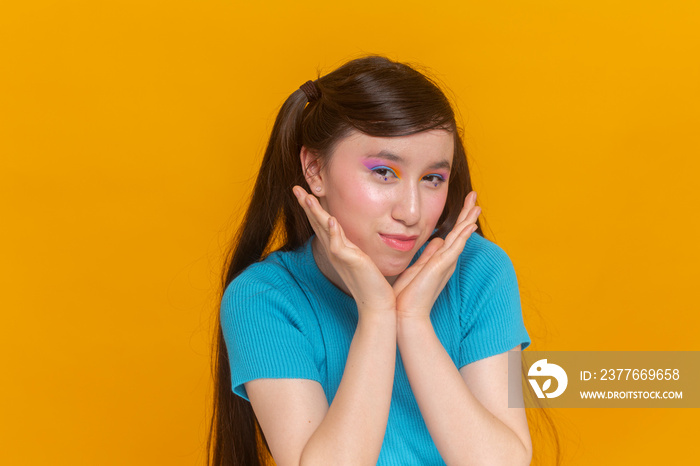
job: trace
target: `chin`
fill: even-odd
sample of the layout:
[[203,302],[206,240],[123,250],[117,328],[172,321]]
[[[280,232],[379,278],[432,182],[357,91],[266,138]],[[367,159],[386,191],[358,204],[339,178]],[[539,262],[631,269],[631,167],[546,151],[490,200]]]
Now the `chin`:
[[410,258],[409,260],[405,261],[390,263],[385,263],[378,267],[381,273],[386,277],[394,277],[402,273],[408,266],[410,262]]

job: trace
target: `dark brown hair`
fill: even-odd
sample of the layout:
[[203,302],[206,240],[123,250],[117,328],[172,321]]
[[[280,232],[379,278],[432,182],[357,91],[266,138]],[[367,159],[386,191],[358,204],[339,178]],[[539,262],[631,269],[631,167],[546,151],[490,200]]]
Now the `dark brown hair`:
[[[291,250],[303,245],[314,233],[291,188],[295,185],[306,186],[300,160],[301,146],[305,146],[318,156],[322,163],[330,157],[336,144],[353,129],[377,138],[403,136],[440,128],[454,135],[454,155],[446,204],[437,225],[436,236],[445,236],[454,226],[466,196],[472,189],[466,155],[453,110],[447,97],[432,80],[410,66],[379,56],[369,56],[350,61],[334,71],[316,80],[321,98],[310,103],[301,88],[294,91],[283,104],[276,118],[257,178],[249,206],[228,253],[224,269],[221,294],[238,274],[276,249]],[[214,403],[207,446],[208,464],[217,465],[256,466],[266,464],[270,458],[269,449],[249,402],[233,394],[227,350],[217,312],[216,334],[213,355],[215,378]],[[480,224],[476,232],[482,234]]]

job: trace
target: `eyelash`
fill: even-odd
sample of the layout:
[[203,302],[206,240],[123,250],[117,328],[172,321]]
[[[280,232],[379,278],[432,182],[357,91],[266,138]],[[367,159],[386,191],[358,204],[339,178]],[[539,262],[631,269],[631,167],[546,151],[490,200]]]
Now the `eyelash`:
[[[385,180],[383,181],[388,181],[390,177],[400,179],[394,170],[386,166],[379,166],[372,168],[372,171]],[[431,182],[435,188],[436,187],[445,182],[445,178],[441,175],[437,174],[428,174],[421,179]],[[429,181],[432,177],[433,181]],[[384,174],[380,173],[384,171]]]
[[444,182],[445,182],[445,178],[441,175],[437,174],[429,174],[424,176],[422,179],[427,180],[431,178],[437,179],[431,182],[434,186],[435,187],[437,187]]
[[[384,166],[379,166],[372,168],[372,171],[382,178],[383,178],[384,181],[388,181],[389,176],[393,177],[398,179],[399,178],[395,171],[388,167]],[[384,171],[385,173],[386,174],[381,174],[380,171]]]

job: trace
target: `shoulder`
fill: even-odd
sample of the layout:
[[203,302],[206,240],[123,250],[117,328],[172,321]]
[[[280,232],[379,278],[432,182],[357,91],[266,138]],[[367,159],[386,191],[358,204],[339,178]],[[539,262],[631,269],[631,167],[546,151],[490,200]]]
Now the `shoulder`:
[[252,264],[232,280],[225,289],[222,297],[221,310],[222,322],[246,314],[255,314],[258,318],[277,310],[284,309],[288,312],[294,309],[294,305],[303,295],[299,281],[299,271],[302,266],[299,250],[285,252],[275,251],[262,261]]
[[501,247],[493,242],[476,233],[472,233],[466,244],[464,249],[460,257],[460,262],[463,267],[470,267],[478,269],[485,267],[498,270],[512,267],[512,263],[509,257]]
[[501,247],[477,234],[472,234],[466,245],[457,268],[458,272],[457,283],[461,300],[460,320],[463,338],[460,350],[460,367],[475,361],[510,350],[519,344],[523,350],[529,345],[530,339],[524,325],[521,307],[519,288],[514,267],[510,258]]
[[284,255],[289,253],[282,253],[274,252],[262,261],[250,265],[233,279],[226,288],[224,295],[224,299],[229,299],[238,294],[246,294],[259,292],[268,290],[272,288],[284,288],[293,283],[293,273],[289,268],[285,259]]
[[305,274],[298,269],[304,265],[296,251],[274,252],[262,261],[251,265],[238,275],[224,290],[220,311],[221,330],[226,346],[231,373],[233,392],[248,399],[244,384],[256,379],[285,378],[298,378],[322,381],[319,370],[322,364],[322,342],[317,332],[318,326],[301,286]]
[[491,327],[501,329],[505,326],[510,327],[520,327],[522,320],[519,287],[514,267],[509,257],[502,248],[490,241],[476,234],[472,234],[460,258],[459,271],[456,283],[461,301],[461,320],[465,331],[475,326]]
[[517,290],[517,281],[514,267],[510,258],[502,248],[493,242],[473,232],[468,240],[463,251],[460,256],[457,267],[461,284],[471,289],[493,288],[501,285],[514,286]]

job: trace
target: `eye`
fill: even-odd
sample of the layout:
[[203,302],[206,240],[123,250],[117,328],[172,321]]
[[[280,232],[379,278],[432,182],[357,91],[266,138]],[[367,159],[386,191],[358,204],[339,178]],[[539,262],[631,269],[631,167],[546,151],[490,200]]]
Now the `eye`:
[[441,184],[445,182],[445,179],[442,175],[438,174],[427,174],[429,175],[425,175],[422,179],[426,181],[435,187],[439,187]]
[[388,167],[384,166],[378,166],[373,168],[372,169],[373,173],[377,174],[383,181],[388,181],[393,178],[399,178],[395,171]]

